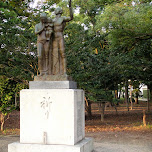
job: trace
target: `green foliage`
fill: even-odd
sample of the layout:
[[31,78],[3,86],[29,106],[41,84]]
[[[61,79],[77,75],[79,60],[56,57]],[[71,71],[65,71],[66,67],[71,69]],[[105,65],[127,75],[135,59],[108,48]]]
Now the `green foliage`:
[[[31,79],[31,75],[29,74],[27,76],[27,70],[30,71],[29,73],[34,73],[34,70],[31,70],[30,65],[35,61],[30,61],[30,59],[36,58],[35,53],[36,49],[34,45],[35,45],[36,38],[34,32],[33,33],[32,23],[29,5],[26,2],[22,1],[4,1],[0,2],[0,10],[1,14],[0,19],[0,34],[1,32],[0,39],[1,48],[0,51],[0,61],[1,59],[0,68],[0,73],[1,75],[5,75],[9,78],[14,79],[20,81],[24,80]],[[34,55],[29,55],[32,53]],[[26,1],[29,2],[31,1]]]
[[[107,60],[106,55],[106,50],[104,50],[105,52],[98,52],[96,47],[97,39],[94,35],[90,35],[88,30],[85,30],[84,27],[78,24],[74,23],[67,25],[65,32],[66,38],[65,37],[66,46],[66,50],[68,65],[68,74],[72,76],[74,80],[79,83],[78,84],[79,88],[85,89],[85,93],[88,100],[96,102],[101,100],[110,101],[112,100],[111,96],[111,92],[110,90],[114,88],[114,85],[113,80],[118,76],[112,72],[109,68],[110,66],[107,67],[109,61]],[[113,79],[110,78],[113,76]]]
[[143,4],[129,5],[129,6],[123,2],[115,4],[109,5],[105,8],[105,12],[97,17],[98,23],[97,27],[96,28],[102,32],[100,29],[103,27],[105,28],[107,32],[110,32],[108,36],[108,40],[111,42],[111,46],[114,47],[120,46],[123,49],[131,50],[134,46],[138,44],[139,41],[151,38],[152,37],[150,33],[151,33],[152,27],[151,19],[152,15],[152,6],[149,4]]
[[152,24],[151,20],[152,16],[152,5],[150,5],[149,1],[135,1],[135,5],[132,5],[132,1],[121,1],[123,2],[114,3],[105,7],[105,11],[100,15],[96,16],[97,22],[96,26],[96,30],[101,33],[109,33],[105,40],[107,40],[112,53],[111,59],[111,63],[117,70],[121,77],[122,81],[129,79],[134,80],[141,81],[147,84],[151,85],[151,81],[150,78],[152,73],[151,68],[152,67],[151,62],[152,45],[151,41],[152,37],[151,33],[152,29]]
[[23,83],[15,82],[15,81],[11,79],[1,75],[0,78],[0,108],[1,124],[1,131],[3,131],[3,127],[5,122],[9,117],[9,113],[10,113],[14,110],[15,110],[14,102],[15,98],[15,95],[20,93],[19,92],[20,90],[26,87],[27,86]]
[[[129,79],[133,81],[143,82],[146,84],[151,85],[152,83],[151,79],[152,75],[152,65],[151,61],[152,57],[152,49],[151,38],[152,24],[151,20],[152,16],[152,5],[149,5],[150,0],[140,1],[135,1],[134,7],[131,0],[118,1],[114,0],[72,0],[72,6],[75,12],[79,9],[79,13],[74,15],[74,20],[68,23],[64,31],[65,37],[66,51],[68,66],[68,74],[72,76],[74,80],[78,82],[78,87],[85,90],[87,99],[91,101],[96,101],[105,100],[112,101],[112,90],[118,89],[118,84],[122,84]],[[34,33],[34,25],[39,22],[39,16],[42,11],[45,11],[49,16],[53,16],[53,12],[55,8],[55,4],[63,8],[65,17],[69,15],[68,1],[54,0],[47,0],[44,5],[33,9],[29,8],[29,1],[18,1],[12,0],[4,1],[4,0],[0,2],[0,10],[1,14],[0,19],[0,42],[1,46],[0,55],[0,74],[5,76],[9,81],[14,81],[16,92],[18,87],[23,84],[28,85],[28,80],[32,80],[34,75],[38,74],[36,51],[36,36]],[[7,101],[10,98],[13,94],[8,94]]]
[[15,81],[11,79],[6,77],[7,76],[0,76],[0,110],[3,114],[7,114],[8,113],[14,109],[14,105],[13,107],[14,104],[15,94],[19,94],[19,91],[24,88],[27,87],[24,83],[15,82]]
[[29,4],[31,0],[24,1],[20,0],[16,1],[17,0],[3,0],[1,1],[0,2],[0,101],[1,123],[1,130],[3,130],[3,126],[5,122],[9,117],[9,113],[13,110],[15,109],[14,104],[15,95],[18,95],[20,90],[26,87],[27,87],[28,81],[26,80],[32,80],[32,77],[36,71],[36,66],[37,64],[36,59],[36,55],[35,50],[36,52],[35,43],[36,39],[32,25],[32,17],[31,10],[29,6]]

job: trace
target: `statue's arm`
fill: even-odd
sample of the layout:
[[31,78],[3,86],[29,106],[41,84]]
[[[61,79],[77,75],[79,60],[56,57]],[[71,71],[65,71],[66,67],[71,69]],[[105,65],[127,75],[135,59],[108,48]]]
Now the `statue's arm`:
[[37,24],[35,27],[35,33],[36,35],[41,33],[44,29],[44,26],[40,27],[42,28],[40,30],[39,27],[41,25]]
[[64,17],[64,21],[67,22],[71,21],[72,19],[73,21],[73,12],[71,4],[71,0],[69,0],[69,5],[70,17]]

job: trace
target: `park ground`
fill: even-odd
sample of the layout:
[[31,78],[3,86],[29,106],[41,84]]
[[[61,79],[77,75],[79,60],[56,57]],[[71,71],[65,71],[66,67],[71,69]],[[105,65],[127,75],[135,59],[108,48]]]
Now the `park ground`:
[[[86,133],[86,136],[93,137],[94,139],[95,152],[151,152],[152,150],[152,114],[150,113],[146,115],[146,121],[147,125],[143,127],[143,110],[147,110],[146,105],[148,104],[144,101],[140,101],[139,105],[134,105],[134,108],[128,112],[126,106],[125,108],[125,104],[121,104],[117,107],[118,111],[118,113],[116,113],[115,109],[112,107],[107,107],[105,111],[105,117],[104,122],[101,122],[100,117],[100,112],[98,108],[97,104],[92,104],[92,113],[93,115],[90,121],[86,115],[86,125],[85,129]],[[4,130],[3,132],[0,132],[0,152],[7,152],[7,144],[15,141],[19,140],[20,117],[20,113],[19,111],[15,111],[11,113],[9,120],[5,123]]]

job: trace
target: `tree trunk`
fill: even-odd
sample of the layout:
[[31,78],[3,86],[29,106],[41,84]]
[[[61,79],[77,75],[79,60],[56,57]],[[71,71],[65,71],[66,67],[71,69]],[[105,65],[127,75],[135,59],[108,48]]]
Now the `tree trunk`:
[[132,97],[132,86],[130,84],[130,100],[131,106],[131,110],[133,110],[133,106]]
[[88,117],[90,120],[92,117],[92,112],[91,105],[92,103],[86,99],[86,96],[85,98],[85,105]]
[[4,122],[1,122],[1,131],[5,130],[3,128],[4,125]]
[[140,94],[136,93],[135,102],[135,104],[139,104],[139,100],[138,99],[139,95]]
[[150,110],[150,106],[149,102],[150,102],[149,92],[148,85],[147,88],[147,109],[148,113]]
[[98,105],[98,111],[100,111],[101,106],[101,102],[97,103]]
[[144,109],[143,112],[143,125],[146,126],[146,113]]
[[152,102],[152,85],[147,85],[147,107],[148,113],[150,110],[150,102]]
[[127,109],[129,112],[129,108],[128,97],[128,80],[126,80],[125,85],[125,104],[126,102]]
[[152,102],[152,89],[149,90],[150,94],[150,102]]
[[88,116],[90,120],[92,117],[92,111],[91,104],[92,104],[89,100],[88,105]]
[[103,123],[104,119],[104,114],[105,106],[105,102],[102,102],[101,105],[101,120]]
[[124,96],[125,93],[123,91],[123,98],[125,98],[125,94]]
[[[6,122],[9,118],[9,114],[5,115],[2,113],[1,114],[1,130],[2,132],[4,130],[4,126],[5,120]],[[6,117],[7,117],[7,118],[6,119]]]
[[4,121],[5,123],[4,119],[5,117],[2,113],[1,116],[1,131],[5,130],[4,129]]
[[117,107],[114,103],[115,112],[116,110],[116,115],[118,115]]
[[149,94],[150,98],[149,96],[150,102],[152,102],[152,86],[151,84],[149,88],[149,92],[150,96]]
[[118,98],[119,100],[121,96],[121,84],[120,86]]
[[115,99],[118,99],[118,90],[115,90]]
[[135,97],[135,104],[139,104],[138,97]]

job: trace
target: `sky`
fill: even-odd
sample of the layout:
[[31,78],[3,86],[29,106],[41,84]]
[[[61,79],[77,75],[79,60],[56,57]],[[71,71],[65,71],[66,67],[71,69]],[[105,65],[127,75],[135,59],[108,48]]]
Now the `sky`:
[[[31,7],[35,8],[37,6],[38,2],[43,2],[45,0],[34,0],[34,2],[35,3],[31,4]],[[79,8],[78,8],[74,10],[74,13],[79,14]]]
[[44,0],[35,0],[33,5],[32,6],[33,8],[37,6],[37,3],[42,1]]

